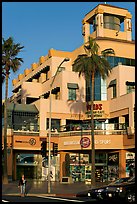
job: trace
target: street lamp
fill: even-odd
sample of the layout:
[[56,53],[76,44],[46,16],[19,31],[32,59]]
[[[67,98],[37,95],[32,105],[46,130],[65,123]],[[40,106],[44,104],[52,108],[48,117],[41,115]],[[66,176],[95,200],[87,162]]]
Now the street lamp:
[[57,72],[58,74],[60,68],[63,63],[68,61],[71,59],[67,58],[64,58],[64,59],[60,64],[57,69],[55,75],[54,75],[52,80],[50,84],[50,88],[49,99],[50,100],[49,103],[49,130],[48,145],[48,192],[49,194],[51,190],[50,183],[50,175],[51,167],[50,169],[51,165],[50,167],[51,163],[51,114],[52,98],[51,96],[52,86],[57,75]]

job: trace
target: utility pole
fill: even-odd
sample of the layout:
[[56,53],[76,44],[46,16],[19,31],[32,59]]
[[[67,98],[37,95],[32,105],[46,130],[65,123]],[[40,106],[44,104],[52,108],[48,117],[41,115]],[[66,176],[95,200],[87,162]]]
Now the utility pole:
[[54,75],[50,85],[49,105],[49,129],[48,144],[48,193],[52,192],[51,191],[50,175],[51,169],[51,119],[52,103],[52,94],[51,96],[52,92],[52,86],[57,75],[57,72],[58,74],[60,68],[63,63],[68,61],[70,60],[69,58],[65,58],[60,64],[57,69],[55,75]]

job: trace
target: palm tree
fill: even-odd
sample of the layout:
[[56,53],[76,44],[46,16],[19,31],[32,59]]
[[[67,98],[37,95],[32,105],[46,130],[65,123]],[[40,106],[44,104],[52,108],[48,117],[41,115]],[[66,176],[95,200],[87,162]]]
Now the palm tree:
[[15,44],[12,37],[9,37],[6,41],[3,37],[2,40],[2,82],[6,81],[5,82],[5,94],[4,111],[4,161],[3,178],[3,183],[8,183],[7,165],[7,108],[8,90],[8,81],[11,69],[14,72],[16,72],[19,68],[21,64],[23,61],[23,59],[16,56],[20,53],[19,52],[25,47],[23,46],[21,46],[20,43]]
[[101,55],[99,55],[99,46],[95,41],[93,38],[89,37],[89,43],[84,45],[85,53],[87,54],[82,54],[77,57],[72,65],[73,71],[78,72],[79,72],[79,77],[83,74],[85,78],[88,83],[91,81],[92,88],[91,89],[91,137],[92,145],[91,149],[92,153],[91,159],[92,157],[92,165],[91,178],[91,182],[92,186],[95,186],[96,181],[95,180],[95,154],[94,135],[94,118],[93,111],[94,95],[94,91],[95,75],[99,73],[103,80],[104,79],[108,76],[111,70],[110,64],[109,63],[106,58],[109,55],[115,54],[113,49],[109,48],[110,49],[106,49],[101,52]]

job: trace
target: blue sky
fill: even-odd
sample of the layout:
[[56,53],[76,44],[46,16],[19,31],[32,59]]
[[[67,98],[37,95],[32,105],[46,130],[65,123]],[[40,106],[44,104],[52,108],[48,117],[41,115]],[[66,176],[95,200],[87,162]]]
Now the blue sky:
[[[15,43],[20,43],[24,46],[24,50],[17,56],[23,58],[24,62],[16,74],[11,72],[9,82],[9,91],[8,96],[10,97],[12,94],[12,80],[18,76],[18,74],[23,73],[26,68],[30,68],[32,63],[39,61],[39,56],[44,56],[48,54],[48,50],[52,48],[58,50],[68,51],[72,51],[77,48],[83,44],[83,37],[81,33],[82,29],[82,20],[87,13],[100,3],[105,3],[103,2],[2,2],[2,37],[6,39],[11,36],[13,37]],[[135,40],[135,2],[107,2],[107,4],[120,7],[125,8],[132,14],[132,36]],[[2,100],[5,96],[5,84],[2,84]]]

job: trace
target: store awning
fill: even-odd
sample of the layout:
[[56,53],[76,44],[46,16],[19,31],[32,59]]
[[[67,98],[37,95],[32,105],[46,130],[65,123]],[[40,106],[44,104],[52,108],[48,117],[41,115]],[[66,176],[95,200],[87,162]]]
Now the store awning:
[[33,104],[34,105],[30,104],[20,104],[10,103],[9,105],[8,103],[7,110],[13,112],[11,111],[20,112],[26,112],[29,113],[27,112],[32,113],[39,113],[39,112],[35,105]]
[[45,66],[45,67],[38,71],[26,81],[29,81],[33,79],[39,78],[39,77],[41,73],[45,73],[49,71],[50,70],[50,66]]
[[67,88],[72,89],[78,89],[78,84],[74,83],[67,83]]
[[126,81],[126,85],[131,86],[135,86],[135,82]]
[[116,84],[116,79],[115,79],[111,81],[110,82],[108,88],[111,87],[115,86]]
[[45,94],[43,94],[45,98],[48,98],[50,93],[50,91],[46,92]]
[[51,93],[54,94],[55,94],[60,91],[60,87],[54,87],[56,88],[52,89]]

